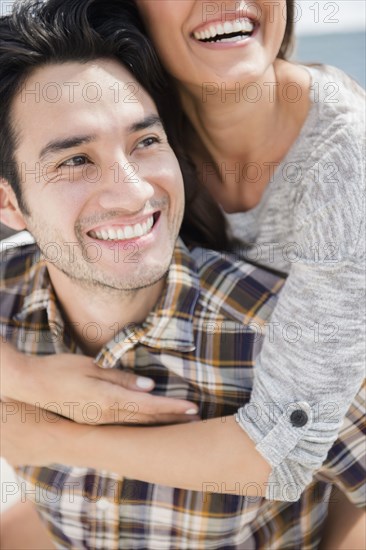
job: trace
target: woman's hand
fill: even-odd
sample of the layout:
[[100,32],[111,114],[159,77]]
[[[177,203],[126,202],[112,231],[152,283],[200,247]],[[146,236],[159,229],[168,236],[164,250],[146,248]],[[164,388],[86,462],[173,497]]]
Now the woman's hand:
[[49,410],[80,423],[89,424],[129,423],[136,424],[162,424],[184,422],[196,419],[194,413],[197,409],[196,405],[187,401],[151,395],[148,393],[155,387],[152,379],[139,377],[132,373],[116,369],[103,369],[95,365],[90,357],[71,354],[63,354],[47,356],[30,356],[20,353],[8,344],[2,344],[1,357],[2,385],[2,395],[10,399],[28,403],[28,409],[32,411],[32,406]]

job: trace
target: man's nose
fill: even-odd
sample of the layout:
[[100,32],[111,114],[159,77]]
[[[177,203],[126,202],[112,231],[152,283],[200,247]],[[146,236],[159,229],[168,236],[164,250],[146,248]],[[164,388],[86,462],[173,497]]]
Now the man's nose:
[[140,173],[138,164],[122,160],[111,165],[103,170],[103,174],[98,196],[99,205],[105,209],[113,209],[117,208],[124,209],[131,212],[136,212],[142,209],[148,200],[152,198],[154,194],[154,188]]

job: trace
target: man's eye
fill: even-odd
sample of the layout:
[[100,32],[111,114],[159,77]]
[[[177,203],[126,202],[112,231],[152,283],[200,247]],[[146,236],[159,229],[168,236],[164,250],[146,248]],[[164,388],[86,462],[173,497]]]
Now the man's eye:
[[71,167],[75,167],[82,166],[88,163],[90,161],[89,160],[86,156],[82,155],[78,155],[71,158],[61,163],[59,166],[60,167],[66,166]]
[[151,146],[156,143],[161,143],[161,139],[159,137],[153,136],[149,136],[151,137],[148,137],[139,142],[136,148],[139,149],[147,148]]

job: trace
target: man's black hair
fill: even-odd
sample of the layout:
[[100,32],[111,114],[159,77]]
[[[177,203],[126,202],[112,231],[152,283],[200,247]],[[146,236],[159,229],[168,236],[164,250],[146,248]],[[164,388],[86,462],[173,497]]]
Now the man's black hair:
[[183,154],[171,121],[176,115],[177,103],[174,92],[149,40],[146,35],[134,3],[128,0],[49,0],[45,2],[38,0],[18,0],[14,5],[12,13],[0,18],[0,178],[7,180],[14,190],[20,207],[26,215],[27,206],[22,198],[21,180],[15,157],[17,136],[12,124],[12,104],[32,72],[46,65],[70,62],[86,63],[93,60],[103,58],[117,60],[129,70],[135,79],[153,98],[165,124],[169,140],[179,160],[184,177],[186,198],[186,212],[181,234],[188,244],[198,244],[216,249],[228,249],[224,218],[220,210],[208,193],[199,183],[193,166]]

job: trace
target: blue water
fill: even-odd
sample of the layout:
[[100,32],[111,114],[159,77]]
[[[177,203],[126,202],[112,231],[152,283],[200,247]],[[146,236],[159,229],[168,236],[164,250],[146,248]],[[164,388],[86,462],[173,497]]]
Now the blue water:
[[366,34],[362,32],[349,32],[345,33],[299,36],[297,42],[297,46],[293,58],[298,61],[311,62],[318,62],[333,65],[341,69],[352,77],[365,88],[366,86],[366,67],[365,62],[366,40]]

